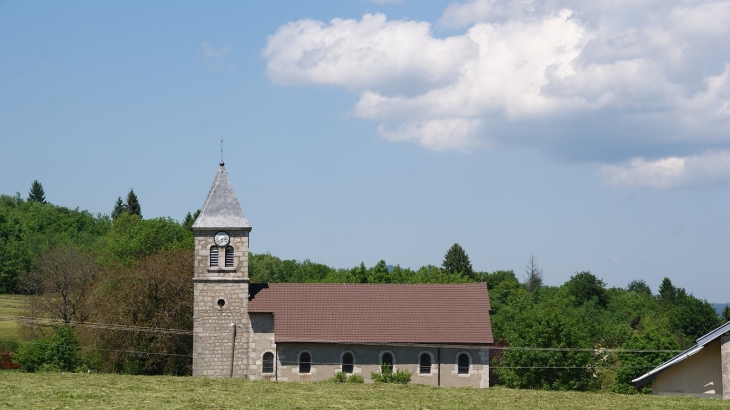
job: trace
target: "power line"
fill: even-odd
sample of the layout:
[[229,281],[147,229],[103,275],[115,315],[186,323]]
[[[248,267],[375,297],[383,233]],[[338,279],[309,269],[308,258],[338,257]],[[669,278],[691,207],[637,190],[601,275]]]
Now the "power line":
[[5,339],[0,339],[0,341],[5,342],[11,342],[29,344],[43,344],[49,346],[60,347],[89,350],[102,351],[124,353],[128,353],[148,355],[176,356],[179,357],[192,357],[192,355],[186,355],[169,353],[155,352],[149,352],[137,350],[131,350],[109,349],[92,347],[78,346],[58,344],[48,343],[37,341],[21,341]]
[[162,333],[184,335],[191,335],[194,333],[188,330],[164,328],[126,325],[110,324],[89,322],[73,321],[67,322],[59,319],[39,318],[27,316],[10,316],[0,315],[0,320],[13,320],[25,323],[29,323],[52,326],[55,325],[61,325],[80,326],[112,330],[118,330],[144,332]]
[[[34,323],[44,325],[63,325],[82,326],[110,330],[130,331],[184,335],[193,335],[193,331],[188,330],[152,327],[113,324],[73,321],[68,322],[58,319],[50,319],[25,316],[16,316],[0,315],[0,320],[14,320],[26,323]],[[538,347],[503,346],[493,345],[484,345],[490,350],[515,351],[574,352],[584,352],[596,354],[613,353],[679,353],[684,350],[666,349],[639,349],[605,348],[600,347],[592,348]],[[349,341],[343,344],[389,346],[395,347],[402,346],[425,347],[453,347],[474,348],[478,346],[457,345],[451,346],[447,344],[389,343],[377,343],[365,341]],[[252,333],[252,336],[275,344],[276,339]]]

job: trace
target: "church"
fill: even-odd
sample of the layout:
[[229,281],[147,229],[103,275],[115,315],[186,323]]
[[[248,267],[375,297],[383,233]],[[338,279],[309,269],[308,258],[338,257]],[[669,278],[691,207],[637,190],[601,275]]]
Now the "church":
[[493,338],[489,314],[490,303],[486,284],[344,284],[288,283],[250,284],[248,273],[249,238],[252,228],[244,215],[222,161],[205,202],[193,226],[195,240],[194,291],[193,376],[246,378],[252,380],[291,381],[320,381],[332,378],[338,372],[362,376],[366,383],[372,382],[371,372],[381,372],[381,366],[410,371],[412,383],[440,386],[485,388],[489,386],[489,358]]

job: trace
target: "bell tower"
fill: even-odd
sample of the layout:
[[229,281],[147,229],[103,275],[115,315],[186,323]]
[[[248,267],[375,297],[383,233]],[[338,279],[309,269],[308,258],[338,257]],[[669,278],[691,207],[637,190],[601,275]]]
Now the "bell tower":
[[222,161],[202,209],[193,226],[195,251],[194,278],[193,376],[222,377],[247,377],[248,357],[248,336],[250,322],[247,310],[249,285],[248,264],[249,234],[252,228],[243,213]]

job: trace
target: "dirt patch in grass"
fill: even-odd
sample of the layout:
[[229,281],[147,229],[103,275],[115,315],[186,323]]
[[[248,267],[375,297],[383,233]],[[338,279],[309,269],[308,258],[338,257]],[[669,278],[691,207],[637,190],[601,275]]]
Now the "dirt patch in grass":
[[6,392],[0,398],[0,407],[19,408],[185,408],[208,409],[235,408],[288,409],[471,409],[634,409],[638,408],[697,409],[730,408],[730,403],[718,400],[683,397],[632,396],[601,393],[553,392],[495,388],[485,389],[441,388],[413,385],[311,383],[307,384],[182,377],[127,376],[123,375],[51,373],[34,374],[5,371],[0,373],[0,391]]

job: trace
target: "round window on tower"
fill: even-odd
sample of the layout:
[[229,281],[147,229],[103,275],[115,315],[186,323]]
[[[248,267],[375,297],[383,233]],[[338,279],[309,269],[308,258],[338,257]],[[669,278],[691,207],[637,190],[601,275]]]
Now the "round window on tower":
[[218,299],[217,303],[220,308],[223,308],[225,304],[225,300],[221,298],[222,299]]

